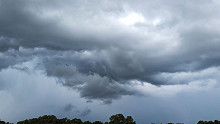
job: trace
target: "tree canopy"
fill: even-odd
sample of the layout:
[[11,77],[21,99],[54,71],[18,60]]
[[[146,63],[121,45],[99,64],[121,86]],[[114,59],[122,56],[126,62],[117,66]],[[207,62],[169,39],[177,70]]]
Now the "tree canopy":
[[[133,120],[132,116],[128,116],[125,118],[126,117],[122,114],[115,114],[117,115],[113,115],[109,118],[109,122],[104,122],[104,123],[100,121],[93,121],[95,122],[85,121],[83,122],[81,119],[75,118],[71,120],[67,118],[58,119],[55,115],[47,115],[41,116],[37,118],[28,119],[21,121],[17,122],[17,124],[135,124],[137,123]],[[220,121],[217,120],[213,121],[204,121],[200,120],[197,124],[220,124]],[[7,122],[0,120],[0,124],[13,124],[8,122]],[[176,124],[170,122],[165,124]],[[183,123],[175,123],[178,124],[185,124]],[[153,124],[155,123],[150,123]]]
[[110,122],[106,122],[104,123],[100,121],[96,121],[92,122],[88,121],[83,122],[81,119],[75,118],[71,120],[66,118],[59,119],[55,116],[53,115],[48,115],[40,116],[39,118],[27,119],[23,121],[20,121],[16,124],[136,124],[136,123],[131,116],[127,116],[127,118],[126,118],[121,114],[115,114],[117,115],[112,115],[110,118]]

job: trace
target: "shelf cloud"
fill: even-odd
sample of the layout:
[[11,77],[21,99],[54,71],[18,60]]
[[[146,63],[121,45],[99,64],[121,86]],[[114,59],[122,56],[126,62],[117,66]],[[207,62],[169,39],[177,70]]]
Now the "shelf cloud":
[[[55,78],[62,85],[78,92],[81,97],[89,100],[100,100],[107,104],[112,103],[112,100],[118,99],[124,96],[143,94],[152,94],[159,88],[163,89],[169,87],[180,87],[180,92],[187,87],[198,89],[202,84],[194,82],[203,82],[217,85],[219,81],[220,51],[220,31],[217,27],[219,24],[219,2],[215,0],[208,1],[204,0],[199,1],[179,1],[169,0],[165,1],[157,0],[120,1],[114,0],[110,1],[104,0],[91,1],[87,0],[68,0],[64,1],[56,0],[52,1],[46,0],[31,1],[21,0],[0,0],[0,70],[11,68],[26,62],[38,61],[34,64],[34,68],[43,71],[46,76]],[[73,108],[70,103],[64,110],[69,110]],[[0,82],[1,89],[4,88],[5,82]],[[85,110],[85,115],[89,114],[91,109]],[[22,68],[17,67],[16,69],[29,70],[26,67]],[[155,88],[152,92],[147,87]],[[203,86],[210,86],[208,84]],[[148,90],[147,93],[144,89]]]

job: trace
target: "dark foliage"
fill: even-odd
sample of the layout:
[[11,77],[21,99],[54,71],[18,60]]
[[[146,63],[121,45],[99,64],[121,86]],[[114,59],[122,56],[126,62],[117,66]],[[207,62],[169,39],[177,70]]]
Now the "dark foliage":
[[[58,119],[56,116],[52,115],[43,115],[45,116],[41,116],[38,118],[29,119],[22,121],[20,121],[16,124],[102,124],[104,123],[100,121],[96,121],[92,123],[93,122],[88,121],[82,122],[81,119],[73,118],[75,119],[70,120],[66,118]],[[123,118],[125,117],[121,114],[117,114],[110,117],[110,122],[106,122],[103,124],[136,124],[135,122],[131,116],[127,116],[127,118]],[[5,124],[4,122],[3,124]]]
[[6,124],[6,122],[2,121],[0,121],[0,124]]
[[200,121],[196,124],[220,124],[220,121],[216,120],[214,122],[212,121]]
[[[20,121],[16,124],[136,124],[136,123],[131,116],[127,116],[125,119],[124,115],[120,114],[115,114],[117,115],[113,115],[109,118],[110,122],[104,122],[104,123],[100,121],[93,121],[95,122],[85,121],[83,122],[81,119],[75,118],[71,120],[67,118],[58,119],[56,116],[52,115],[47,115],[41,116],[38,118],[27,119],[23,121]],[[213,121],[201,121],[201,120],[196,124],[220,124],[220,121],[217,120]],[[0,120],[0,124],[13,124],[8,122],[2,121]],[[165,124],[175,124],[170,122]],[[185,124],[183,123],[176,123],[177,124]],[[153,124],[155,123],[150,123]]]
[[96,121],[91,124],[104,124],[100,121]]
[[126,118],[121,114],[115,114],[117,115],[113,115],[109,118],[110,120],[109,124],[136,124],[136,122],[132,120],[134,119],[130,116],[126,116],[128,117]]
[[8,122],[2,121],[0,120],[0,124],[13,124]]

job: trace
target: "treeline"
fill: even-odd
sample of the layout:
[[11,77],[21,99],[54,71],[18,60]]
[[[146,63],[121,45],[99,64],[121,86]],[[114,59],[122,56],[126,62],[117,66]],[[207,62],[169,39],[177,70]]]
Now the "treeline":
[[[125,119],[124,115],[120,114],[115,114],[117,115],[113,115],[109,118],[109,122],[104,122],[104,123],[100,121],[93,121],[95,122],[85,121],[83,122],[81,119],[75,118],[71,120],[67,118],[58,119],[55,115],[47,115],[41,116],[37,118],[28,119],[21,121],[17,122],[17,124],[136,124],[136,123],[131,116],[127,116]],[[216,120],[214,121],[200,121],[196,124],[220,124],[220,121]],[[0,120],[0,124],[12,124],[14,123],[5,122]],[[174,123],[165,123],[168,124],[176,124]],[[178,124],[185,124],[183,123],[175,123]],[[150,124],[154,124],[156,123],[152,123]],[[162,124],[161,122],[160,124]]]
[[14,124],[12,123],[11,123],[3,121],[0,120],[0,124]]
[[71,120],[66,118],[58,119],[56,116],[52,115],[45,115],[38,118],[29,119],[29,120],[20,121],[16,124],[136,124],[135,120],[134,122],[131,116],[127,116],[126,118],[121,114],[117,114],[115,115],[114,115],[109,118],[110,120],[110,122],[104,122],[104,123],[100,121],[97,121],[93,122],[87,121],[83,122],[81,119],[75,118]]
[[[27,119],[26,120],[17,122],[17,124],[136,124],[136,123],[131,116],[127,116],[126,118],[121,114],[115,114],[117,115],[113,115],[108,119],[111,121],[107,122],[104,122],[104,123],[100,121],[93,121],[95,122],[85,121],[83,122],[81,119],[75,118],[71,120],[67,118],[58,119],[56,116],[52,115],[48,115],[40,116],[39,118]],[[7,123],[9,122],[5,123],[4,121],[0,121],[0,124],[9,124]]]
[[220,124],[220,121],[216,120],[214,121],[200,121],[196,124]]

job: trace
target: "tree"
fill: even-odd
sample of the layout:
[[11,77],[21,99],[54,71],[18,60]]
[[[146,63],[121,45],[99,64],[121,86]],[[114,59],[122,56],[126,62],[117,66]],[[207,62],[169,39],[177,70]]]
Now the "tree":
[[59,124],[70,124],[70,120],[67,118],[63,118],[61,119],[57,119],[56,123]]
[[69,122],[71,122],[71,124],[82,124],[84,123],[80,120],[82,119],[73,118],[75,119],[73,119]]
[[[81,119],[75,118],[71,120],[67,118],[58,119],[56,116],[52,115],[43,115],[45,116],[41,116],[37,118],[28,119],[21,121],[20,121],[16,124],[102,124],[104,123],[100,121],[96,121],[92,123],[89,121],[82,122]],[[103,124],[136,124],[136,123],[131,116],[127,116],[127,118],[126,118],[121,114],[118,114],[114,115],[109,118],[110,120],[110,122],[106,122]],[[5,122],[0,120],[0,124],[9,124],[9,122],[5,123]]]
[[125,123],[125,119],[123,115],[121,114],[115,114],[117,115],[113,115],[109,118],[110,120],[109,124],[124,124]]
[[43,123],[55,124],[58,119],[57,118],[55,115],[43,115],[45,116],[41,116],[37,119],[30,119],[31,124],[38,121],[38,122]]
[[93,124],[89,121],[86,121],[82,124]]
[[100,121],[96,121],[91,124],[104,124]]
[[0,124],[6,124],[6,122],[5,121],[1,121],[0,119]]
[[132,120],[134,119],[130,116],[127,116],[126,120],[125,118],[125,123],[123,124],[136,124],[136,122]]
[[136,124],[136,122],[132,120],[134,119],[130,116],[126,116],[128,117],[126,118],[121,114],[117,114],[115,115],[114,115],[109,118],[110,120],[109,124]]
[[197,124],[220,124],[220,121],[216,120],[214,122],[212,121],[204,121],[200,120]]
[[215,119],[214,124],[220,124],[220,121],[216,120]]

